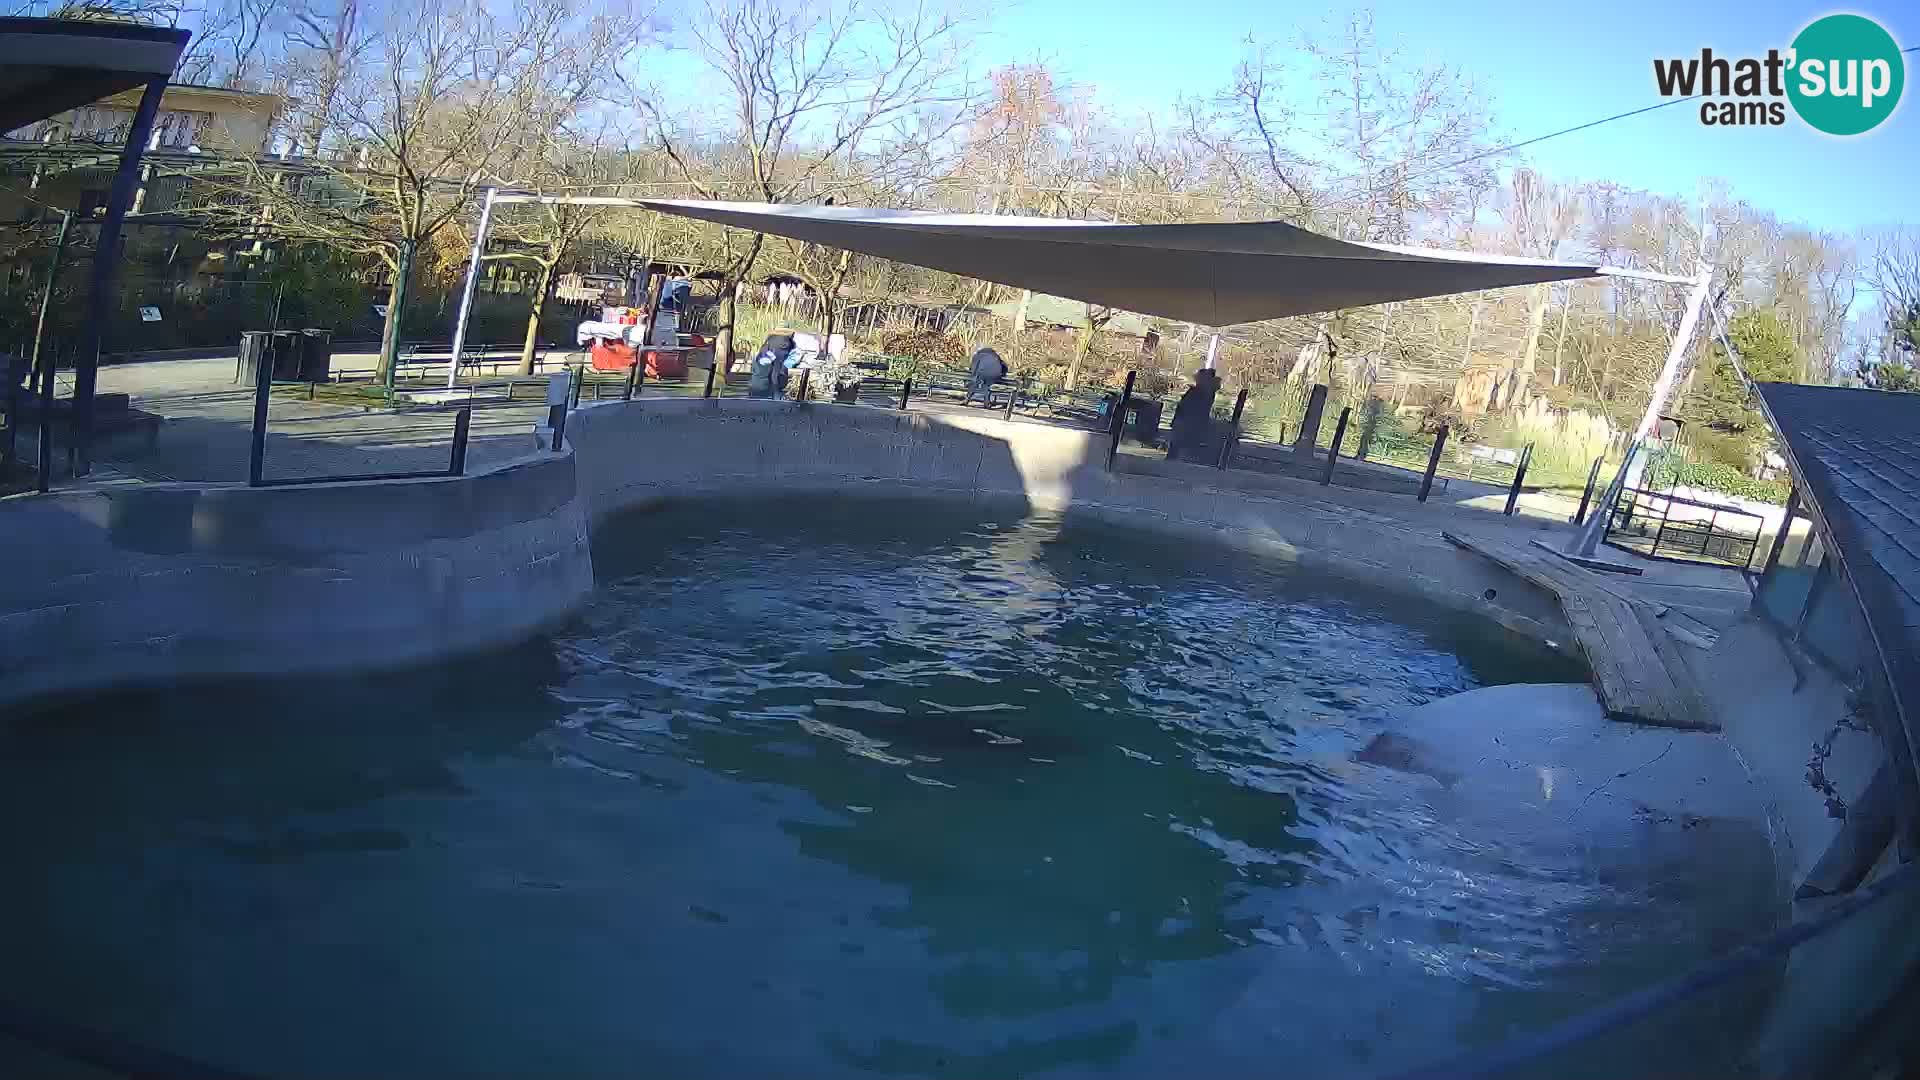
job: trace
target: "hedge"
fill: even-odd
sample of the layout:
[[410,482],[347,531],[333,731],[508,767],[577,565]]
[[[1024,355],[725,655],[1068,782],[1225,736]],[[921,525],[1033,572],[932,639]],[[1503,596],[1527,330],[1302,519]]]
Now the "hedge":
[[1757,480],[1735,466],[1718,462],[1696,462],[1680,463],[1665,461],[1657,464],[1648,471],[1647,482],[1653,486],[1663,488],[1678,484],[1775,504],[1785,504],[1790,485],[1784,480]]

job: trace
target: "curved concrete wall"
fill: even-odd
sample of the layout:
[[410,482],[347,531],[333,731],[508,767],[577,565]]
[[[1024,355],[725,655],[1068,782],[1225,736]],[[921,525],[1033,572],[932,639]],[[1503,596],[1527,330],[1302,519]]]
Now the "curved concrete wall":
[[1343,488],[1335,502],[1311,482],[1122,458],[1120,475],[1106,471],[1106,435],[969,413],[944,414],[768,401],[658,398],[588,405],[568,418],[566,454],[542,454],[463,477],[261,488],[174,484],[111,486],[12,499],[0,507],[0,527],[18,540],[10,573],[0,574],[0,703],[118,684],[217,675],[394,667],[517,642],[576,609],[593,589],[588,525],[612,513],[675,498],[805,492],[975,499],[1088,516],[1210,545],[1220,544],[1420,595],[1542,640],[1570,641],[1556,601],[1441,541],[1439,531],[1486,527],[1486,515],[1436,505],[1415,510],[1406,498]]
[[1466,533],[1493,527],[1509,538],[1522,522],[1440,504],[1417,505],[1404,495],[1341,488],[1336,498],[1311,481],[1120,457],[1117,474],[1106,471],[1107,435],[1000,418],[995,413],[933,413],[759,400],[659,398],[590,404],[569,417],[565,434],[579,461],[581,491],[593,518],[674,498],[780,491],[1008,500],[1244,550],[1418,594],[1456,610],[1471,612],[1531,637],[1570,645],[1571,639],[1557,600],[1441,540],[1441,529]]
[[9,500],[0,517],[18,552],[0,579],[0,703],[109,685],[215,675],[392,667],[514,642],[574,610],[593,587],[586,516],[570,455],[544,455],[458,477],[268,488],[174,484],[107,487]]

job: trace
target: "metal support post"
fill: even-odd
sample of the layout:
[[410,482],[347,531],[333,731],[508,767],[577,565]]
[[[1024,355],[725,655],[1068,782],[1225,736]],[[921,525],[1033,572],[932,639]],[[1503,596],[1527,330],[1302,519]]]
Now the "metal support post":
[[464,474],[468,445],[471,414],[471,407],[463,407],[456,413],[450,462],[448,474],[452,476],[460,476]]
[[462,294],[452,341],[447,387],[450,391],[455,385],[462,355],[486,239],[493,209],[498,193],[497,188],[489,187],[486,191],[481,214],[473,242],[467,276],[463,285]]
[[902,412],[907,410],[912,387],[912,379],[909,377],[903,380],[899,408]]
[[1797,485],[1790,486],[1788,496],[1783,511],[1780,527],[1772,541],[1767,557],[1762,567],[1762,573],[1772,570],[1777,564],[1789,535],[1794,515],[1797,509],[1799,494]]
[[54,290],[62,264],[72,218],[71,213],[63,210],[54,248],[48,267],[43,294],[37,317],[31,355],[31,369],[37,373],[40,364],[46,323]]
[[1573,524],[1579,525],[1584,523],[1591,501],[1597,481],[1598,475],[1604,461],[1604,457],[1599,457],[1594,460],[1577,510],[1571,520]]
[[1330,486],[1334,473],[1337,459],[1350,417],[1351,408],[1343,408],[1337,420],[1335,431],[1328,449],[1325,467],[1321,481],[1322,486]]
[[710,398],[714,397],[715,380],[718,363],[717,359],[711,360],[708,369],[702,398]]
[[253,416],[250,437],[249,472],[249,486],[260,486],[264,479],[264,455],[272,377],[273,352],[269,349],[260,349],[256,361]]
[[38,491],[44,494],[50,489],[53,447],[52,430],[56,363],[52,357],[47,357],[38,390],[39,400],[39,423],[37,443]]
[[1237,445],[1240,434],[1240,427],[1242,416],[1249,392],[1247,388],[1242,388],[1238,393],[1217,463],[1218,468],[1224,470],[1228,468],[1232,454]]
[[75,381],[72,402],[72,448],[76,455],[74,469],[76,476],[89,473],[97,369],[116,273],[120,263],[121,232],[139,182],[140,162],[151,138],[160,102],[169,78],[162,76],[149,80],[133,116],[110,192],[105,216],[96,239],[89,304],[80,350],[75,363]]
[[1626,447],[1626,452],[1619,469],[1607,487],[1598,507],[1568,542],[1564,550],[1571,555],[1592,556],[1596,552],[1612,510],[1625,487],[1629,472],[1635,465],[1635,457],[1663,411],[1691,341],[1712,281],[1711,268],[1701,263],[1665,362],[1653,388],[1646,411]]
[[1424,503],[1428,499],[1436,472],[1443,453],[1443,449],[1448,438],[1449,430],[1448,426],[1442,426],[1437,432],[1435,442],[1418,492],[1417,501]]
[[1527,470],[1529,466],[1534,447],[1534,443],[1529,443],[1524,449],[1516,468],[1515,476],[1510,486],[1504,510],[1504,515],[1511,516],[1515,513],[1518,499]]
[[1106,464],[1107,470],[1111,473],[1122,437],[1127,411],[1131,399],[1137,371],[1129,370],[1125,379],[1121,396],[1116,405],[1110,428],[1110,442]]

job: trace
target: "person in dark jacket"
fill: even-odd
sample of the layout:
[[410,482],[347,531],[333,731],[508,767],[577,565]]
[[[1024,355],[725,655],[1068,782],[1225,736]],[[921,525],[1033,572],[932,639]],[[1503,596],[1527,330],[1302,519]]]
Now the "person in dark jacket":
[[1176,406],[1171,422],[1168,443],[1168,460],[1180,460],[1183,454],[1190,456],[1198,452],[1206,445],[1210,433],[1212,408],[1220,386],[1217,374],[1213,369],[1201,369],[1195,373],[1193,385],[1185,391]]
[[983,347],[975,351],[972,358],[969,387],[964,403],[970,405],[976,396],[980,397],[983,404],[991,406],[991,387],[1007,373],[1007,367],[997,351],[989,347]]
[[788,378],[787,362],[795,347],[795,337],[789,332],[777,330],[766,338],[751,364],[748,391],[750,398],[782,398]]

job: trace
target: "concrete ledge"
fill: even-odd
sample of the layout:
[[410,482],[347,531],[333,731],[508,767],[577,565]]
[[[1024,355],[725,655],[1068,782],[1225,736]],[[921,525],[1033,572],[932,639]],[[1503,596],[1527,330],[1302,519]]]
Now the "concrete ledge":
[[106,486],[0,502],[0,523],[17,546],[9,565],[31,569],[0,578],[0,703],[123,683],[206,676],[394,667],[517,642],[574,611],[592,592],[590,525],[616,513],[672,499],[807,493],[967,500],[1023,514],[1038,509],[1238,549],[1416,596],[1558,646],[1572,640],[1553,599],[1441,541],[1441,528],[1489,527],[1486,515],[1443,506],[1416,508],[1404,497],[1343,488],[1334,498],[1310,481],[1162,464],[1146,475],[1108,474],[1104,434],[976,415],[731,399],[658,398],[589,404],[568,418],[569,454],[542,453],[461,477],[262,488],[177,484]]
[[514,643],[574,611],[592,590],[588,521],[569,455],[544,455],[457,477],[254,489],[234,486],[134,485],[11,499],[0,505],[17,572],[0,577],[0,702],[135,683],[224,675],[391,668]]
[[1344,489],[1331,496],[1313,482],[1175,463],[1147,462],[1122,454],[1112,475],[1104,469],[1108,443],[1104,434],[977,415],[928,414],[862,407],[752,400],[661,399],[586,405],[569,419],[565,436],[580,460],[581,487],[595,521],[621,511],[689,497],[814,493],[844,497],[910,497],[976,501],[1099,518],[1113,524],[1226,546],[1419,596],[1450,609],[1474,614],[1530,638],[1567,646],[1572,636],[1552,596],[1449,546],[1439,536],[1445,528],[1533,532],[1535,524],[1440,504],[1418,505],[1401,495]]

